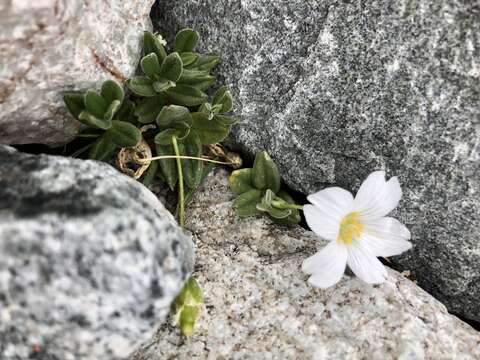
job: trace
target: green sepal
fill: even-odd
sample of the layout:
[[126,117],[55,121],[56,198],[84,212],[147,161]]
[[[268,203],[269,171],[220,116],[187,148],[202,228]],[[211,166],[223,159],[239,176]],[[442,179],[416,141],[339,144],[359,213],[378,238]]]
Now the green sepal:
[[139,96],[150,97],[154,96],[157,94],[153,86],[153,80],[152,80],[145,76],[134,76],[133,78],[129,79],[127,83],[127,87],[135,94]]
[[[181,159],[182,167],[185,181],[187,185],[190,189],[194,189],[198,187],[202,181],[203,167],[203,161],[197,160],[193,160]],[[181,142],[182,148],[181,155],[197,157],[202,157],[202,144],[198,135],[195,131],[190,131],[188,136]]]
[[198,113],[191,113],[193,120],[192,128],[194,128],[198,134],[202,143],[206,145],[218,143],[227,137],[229,129],[215,120],[209,120],[208,114],[197,112]]
[[191,29],[187,28],[178,32],[175,38],[174,45],[174,50],[179,53],[186,52],[192,52],[196,46],[198,42],[199,38],[199,34],[195,31]]
[[[176,159],[162,159],[158,160],[160,167],[161,171],[166,182],[170,189],[173,191],[178,180],[178,176],[176,164]],[[171,146],[171,136],[169,145],[161,145],[156,143],[156,151],[158,156],[170,156],[175,155],[174,149],[172,144]]]
[[103,118],[106,111],[107,111],[108,105],[104,98],[99,95],[93,90],[88,90],[85,95],[85,109],[91,114],[97,118]]
[[244,217],[256,215],[260,213],[256,206],[257,204],[261,202],[262,196],[262,191],[256,189],[252,189],[245,192],[240,195],[234,200],[233,207],[237,215],[237,216]]
[[216,120],[216,121],[225,126],[230,126],[235,124],[239,122],[240,121],[240,117],[236,116],[230,116],[217,114],[212,117]]
[[84,124],[91,127],[106,130],[110,128],[111,126],[111,120],[100,119],[96,117],[90,113],[86,110],[85,110],[80,113],[78,120]]
[[143,124],[153,123],[164,106],[164,102],[161,96],[157,95],[158,96],[150,97],[145,99],[139,104],[135,110],[135,114],[138,118],[138,121]]
[[226,113],[232,110],[233,106],[233,100],[232,96],[230,92],[226,86],[223,86],[218,89],[213,98],[212,104],[215,105],[221,105],[221,109],[218,113]]
[[158,163],[156,160],[152,160],[150,164],[144,177],[142,182],[144,186],[150,186],[155,178],[155,176],[158,170]]
[[105,134],[99,137],[91,148],[89,154],[89,158],[96,160],[103,161],[109,160],[113,155],[117,146],[110,140],[110,138]]
[[101,95],[108,105],[114,101],[117,100],[121,103],[123,101],[124,97],[124,92],[122,87],[114,81],[112,80],[107,80],[103,82],[101,89]]
[[106,134],[111,140],[113,142],[120,147],[132,147],[138,144],[142,137],[140,130],[137,127],[130,123],[122,121],[113,120],[111,128],[107,130]]
[[207,95],[202,91],[194,87],[188,85],[182,84],[177,84],[177,86],[172,88],[168,89],[165,93],[168,99],[173,103],[177,105],[188,106],[190,107],[200,105],[207,100]]
[[130,100],[124,100],[120,108],[114,116],[115,120],[125,121],[134,124],[137,122],[137,118],[135,114],[135,104]]
[[154,53],[150,53],[142,58],[140,64],[143,72],[151,79],[155,79],[156,77],[160,72],[160,63],[159,63],[157,55]]
[[117,111],[119,110],[121,106],[121,102],[118,100],[113,100],[110,104],[106,111],[104,115],[104,120],[108,120],[106,121],[112,120],[112,119]]
[[182,60],[184,67],[189,65],[193,63],[197,60],[198,56],[198,55],[192,52],[181,52],[179,54]]
[[[287,217],[282,219],[274,219],[275,222],[281,225],[294,225],[300,223],[301,219],[301,215],[299,210],[297,209],[290,209],[292,210],[291,214]],[[277,196],[281,198],[286,202],[290,204],[295,204],[295,201],[291,197],[289,194],[282,190],[280,190],[277,195]]]
[[170,105],[168,106],[164,106],[161,110],[156,119],[157,125],[162,129],[166,128],[170,126],[175,123],[182,122],[186,122],[190,127],[192,124],[192,117],[189,111],[186,107],[175,105]]
[[182,68],[183,66],[182,61],[178,53],[174,51],[174,53],[168,55],[164,60],[161,65],[159,75],[162,78],[176,82],[180,77],[182,73]]
[[78,119],[79,116],[81,112],[85,110],[84,98],[84,94],[76,92],[66,92],[63,96],[64,101],[67,108],[70,113],[74,118]]
[[228,179],[231,190],[238,195],[242,194],[254,188],[251,180],[252,168],[245,168],[233,171]]
[[161,93],[166,91],[167,90],[176,86],[175,82],[171,81],[172,80],[160,79],[159,81],[155,81],[153,84],[153,87],[156,92]]
[[280,177],[278,169],[266,151],[258,152],[255,158],[252,175],[252,182],[255,188],[261,190],[265,190],[270,189],[276,194],[280,189]]
[[220,61],[220,57],[213,55],[200,55],[199,53],[197,60],[193,63],[189,65],[188,66],[189,69],[194,69],[206,71],[209,71],[215,67]]
[[151,53],[155,53],[156,54],[159,61],[160,62],[162,62],[167,55],[165,50],[163,46],[159,40],[158,37],[151,33],[145,30],[144,35],[144,54],[147,55]]

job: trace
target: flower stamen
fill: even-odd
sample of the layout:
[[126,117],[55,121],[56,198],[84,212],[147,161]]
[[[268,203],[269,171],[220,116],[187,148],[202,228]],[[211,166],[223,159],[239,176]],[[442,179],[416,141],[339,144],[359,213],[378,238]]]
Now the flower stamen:
[[337,237],[337,242],[341,244],[350,245],[352,244],[353,240],[359,239],[363,229],[363,225],[359,222],[359,212],[352,212],[348,214],[341,220]]

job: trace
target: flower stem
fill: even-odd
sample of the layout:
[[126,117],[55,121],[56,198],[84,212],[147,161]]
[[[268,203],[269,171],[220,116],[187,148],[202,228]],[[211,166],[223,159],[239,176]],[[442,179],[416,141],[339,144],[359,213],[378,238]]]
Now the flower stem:
[[182,229],[184,229],[185,223],[185,219],[184,196],[184,185],[181,158],[176,137],[175,134],[172,138],[172,142],[175,154],[176,161],[177,165],[178,176],[179,186],[179,196],[178,200],[179,204],[179,222]]
[[139,163],[146,162],[155,160],[172,159],[189,159],[196,160],[213,163],[227,165],[232,165],[232,163],[228,162],[224,162],[210,159],[199,157],[188,156],[174,155],[168,155],[164,156],[159,156],[148,158],[138,158],[134,160],[141,162]]

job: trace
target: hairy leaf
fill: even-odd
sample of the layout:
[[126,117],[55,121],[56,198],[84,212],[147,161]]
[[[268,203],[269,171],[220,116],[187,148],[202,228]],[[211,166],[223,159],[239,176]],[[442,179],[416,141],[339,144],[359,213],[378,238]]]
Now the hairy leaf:
[[270,189],[276,194],[280,189],[280,177],[277,166],[275,164],[268,154],[265,151],[257,153],[255,159],[253,169],[252,178],[252,182],[255,187],[260,190],[265,190]]
[[111,103],[116,100],[117,100],[121,103],[123,101],[124,97],[124,93],[123,88],[114,81],[112,80],[107,80],[102,84],[101,91],[101,95],[109,105]]
[[199,34],[193,30],[187,28],[178,32],[175,39],[174,44],[174,50],[178,52],[192,52],[198,42],[199,38]]
[[135,76],[127,81],[127,87],[135,94],[139,96],[150,97],[154,96],[157,94],[153,87],[153,80],[152,80],[145,76]]
[[113,120],[112,123],[112,128],[108,129],[106,133],[114,143],[120,147],[132,147],[138,144],[142,137],[140,130],[135,126],[127,122]]
[[200,105],[207,100],[207,95],[202,91],[191,86],[182,84],[177,84],[177,86],[173,88],[168,89],[165,93],[168,99],[173,103],[177,105],[188,106],[193,106]]
[[79,116],[81,112],[85,109],[84,98],[84,94],[76,92],[66,92],[63,97],[67,108],[70,113],[74,118],[78,119]]
[[227,134],[228,136],[229,129],[215,120],[209,120],[207,114],[198,112],[196,113],[192,113],[193,122],[192,127],[198,134],[203,145],[204,144],[214,144],[219,142],[226,138]]

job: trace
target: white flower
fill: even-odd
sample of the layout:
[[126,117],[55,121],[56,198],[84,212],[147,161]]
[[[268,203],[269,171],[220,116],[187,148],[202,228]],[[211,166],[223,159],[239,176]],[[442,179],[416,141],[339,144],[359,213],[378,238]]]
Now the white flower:
[[395,176],[386,182],[384,171],[377,171],[370,174],[362,184],[354,200],[351,193],[339,187],[327,188],[307,197],[310,204],[304,206],[304,212],[308,225],[317,235],[330,241],[323,249],[303,262],[302,271],[312,275],[308,280],[314,287],[327,288],[337,283],[343,275],[347,264],[354,273],[364,281],[370,284],[383,283],[388,275],[384,265],[376,258],[397,255],[411,248],[410,233],[406,227],[394,218],[386,217],[398,204],[402,194],[398,180]]
[[158,40],[161,45],[165,46],[167,45],[167,41],[162,37],[163,36],[157,33],[156,35]]

